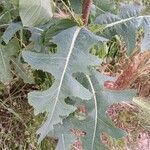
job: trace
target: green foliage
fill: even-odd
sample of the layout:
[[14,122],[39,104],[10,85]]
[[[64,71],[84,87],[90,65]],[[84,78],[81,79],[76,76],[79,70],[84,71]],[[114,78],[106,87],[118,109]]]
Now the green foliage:
[[141,45],[141,50],[144,51],[148,50],[150,47],[149,38],[150,38],[149,34],[150,24],[149,25],[150,20],[150,16],[148,15],[144,16],[140,16],[141,11],[142,13],[143,8],[141,5],[137,4],[130,5],[126,4],[121,7],[119,12],[118,15],[117,15],[110,13],[107,12],[97,17],[95,21],[96,24],[105,25],[103,34],[108,38],[110,38],[115,35],[119,35],[122,36],[127,45],[128,49],[127,53],[130,54],[132,53],[135,47],[136,41],[136,33],[139,28],[143,28],[144,32],[144,38]]
[[115,2],[114,0],[104,0],[106,1],[100,0],[94,0],[94,4],[96,8],[95,7],[96,11],[96,14],[101,14],[105,12],[115,12],[116,11],[116,7]]
[[18,9],[16,5],[14,5],[13,1],[2,0],[1,2],[0,0],[0,9],[1,7],[0,12],[0,25],[9,23],[18,16]]
[[[36,26],[40,24],[44,24],[44,23],[48,22],[53,15],[52,8],[52,1],[48,0],[35,0],[37,1],[31,0],[27,0],[29,1],[24,0],[20,0],[19,3],[19,11],[22,22],[24,26]],[[29,14],[31,15],[28,15]]]
[[57,150],[61,150],[62,146],[69,150],[69,146],[73,145],[75,141],[75,137],[73,133],[72,134],[71,129],[76,129],[82,131],[86,133],[83,137],[81,137],[82,144],[84,149],[89,150],[99,150],[100,147],[102,149],[100,150],[105,150],[105,149],[104,145],[100,142],[100,135],[103,133],[107,133],[115,138],[121,138],[124,133],[115,128],[115,127],[106,115],[105,113],[107,109],[107,107],[114,103],[119,102],[126,100],[131,100],[131,99],[135,94],[135,92],[131,90],[115,92],[104,89],[103,85],[103,81],[109,79],[109,78],[96,72],[94,72],[89,76],[84,76],[86,75],[80,73],[76,75],[76,79],[86,87],[89,89],[93,96],[91,100],[89,101],[83,101],[80,99],[72,99],[71,103],[77,107],[84,106],[85,106],[86,110],[85,118],[81,119],[83,120],[79,119],[79,114],[70,115],[66,120],[64,120],[62,127],[61,125],[57,125],[55,126],[54,135],[59,138],[59,142],[57,148]]
[[[3,7],[2,14],[0,18],[0,32],[2,36],[0,38],[0,43],[1,41],[0,48],[0,80],[2,83],[7,84],[12,80],[14,72],[15,72],[15,74],[19,76],[23,79],[25,83],[34,83],[34,81],[32,77],[30,76],[28,71],[25,67],[21,60],[19,55],[21,47],[20,42],[23,39],[18,40],[17,33],[22,31],[23,27],[19,19],[18,22],[12,22],[12,19],[16,19],[15,16],[16,18],[18,14],[17,11],[17,7],[16,3],[13,2],[15,1],[2,1],[1,3]],[[9,18],[8,16],[9,13]]]
[[79,0],[73,1],[75,0],[70,0],[71,7],[75,13],[77,13],[81,14],[82,12],[82,8],[83,0]]
[[[73,0],[60,2],[64,6],[62,10],[56,5],[55,1],[49,0],[10,0],[12,1],[2,0],[0,3],[1,12],[0,13],[0,81],[5,84],[11,83],[14,75],[21,77],[25,83],[34,84],[33,76],[30,69],[27,64],[32,67],[36,84],[40,86],[40,90],[28,93],[28,102],[34,109],[34,114],[38,115],[42,113],[46,113],[46,118],[37,132],[39,136],[39,143],[48,135],[54,138],[58,138],[57,150],[69,150],[78,138],[70,130],[77,129],[83,131],[85,135],[79,138],[83,144],[84,149],[91,150],[106,149],[100,140],[100,136],[104,131],[114,138],[120,138],[125,133],[116,128],[106,115],[107,108],[114,103],[125,101],[130,101],[135,95],[135,91],[131,90],[119,91],[111,91],[104,88],[103,84],[105,80],[113,80],[97,72],[95,67],[102,65],[102,59],[110,57],[111,58],[116,57],[119,50],[115,44],[114,40],[110,41],[115,35],[120,35],[124,40],[128,48],[127,53],[130,55],[135,47],[136,39],[136,33],[140,27],[144,30],[144,38],[141,47],[142,52],[148,50],[150,46],[149,40],[150,24],[150,16],[139,16],[143,9],[141,5],[136,4],[132,5],[123,5],[118,12],[114,1],[101,1],[95,0],[91,8],[91,15],[89,21],[91,24],[87,27],[83,27],[79,21],[82,14],[82,0],[75,1]],[[85,107],[86,113],[80,114],[79,109],[80,105]],[[55,5],[56,12],[52,9]],[[114,48],[110,47],[114,44]]]
[[45,30],[46,31],[42,34],[43,40],[45,45],[50,45],[50,41],[51,41],[53,37],[62,31],[66,29],[70,28],[74,26],[77,26],[77,23],[69,19],[57,20],[57,19],[53,21],[50,25],[49,29]]
[[75,110],[75,108],[68,106],[64,103],[64,99],[69,96],[78,97],[82,99],[91,99],[91,93],[75,80],[72,76],[72,74],[78,72],[82,72],[88,75],[88,66],[98,65],[100,62],[97,57],[95,57],[89,54],[90,47],[96,43],[106,41],[104,38],[96,36],[88,31],[87,29],[83,28],[76,27],[72,27],[60,33],[53,38],[53,43],[57,44],[58,48],[56,54],[47,54],[39,53],[23,52],[23,56],[24,60],[30,64],[33,68],[38,69],[51,73],[55,78],[55,82],[51,88],[43,92],[34,92],[29,94],[29,102],[35,109],[36,114],[43,113],[41,112],[48,111],[48,119],[40,129],[37,133],[41,134],[40,141],[46,136],[49,131],[53,129],[53,125],[61,122],[60,116],[67,116]]

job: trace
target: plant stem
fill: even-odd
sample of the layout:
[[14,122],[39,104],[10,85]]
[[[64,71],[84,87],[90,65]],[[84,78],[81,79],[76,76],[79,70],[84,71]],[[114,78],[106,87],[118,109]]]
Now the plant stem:
[[91,7],[93,0],[84,0],[83,5],[82,13],[82,17],[84,25],[85,26],[89,25],[88,24],[88,21]]

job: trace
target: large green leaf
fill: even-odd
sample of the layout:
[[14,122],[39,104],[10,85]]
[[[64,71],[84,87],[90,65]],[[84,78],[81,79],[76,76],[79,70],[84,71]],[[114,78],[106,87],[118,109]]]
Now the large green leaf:
[[90,54],[89,51],[91,47],[95,44],[99,42],[106,41],[106,39],[102,37],[99,37],[93,34],[86,29],[77,27],[72,27],[60,33],[54,37],[52,41],[57,45],[57,53],[53,54],[49,54],[37,53],[26,51],[23,52],[23,56],[24,60],[30,64],[32,68],[42,70],[51,73],[55,77],[55,81],[51,88],[47,90],[42,92],[38,91],[33,92],[29,94],[29,103],[34,107],[36,115],[43,112],[48,112],[48,116],[46,121],[41,128],[36,132],[41,135],[39,141],[40,141],[46,136],[49,131],[53,129],[53,125],[61,122],[62,120],[60,116],[67,116],[76,109],[68,105],[64,101],[64,99],[69,96],[79,97],[84,100],[89,100],[92,96],[92,94],[78,82],[73,78],[72,74],[76,72],[83,72],[88,75],[88,66],[92,65],[97,65],[101,62],[97,57]]
[[135,91],[132,90],[120,91],[117,92],[108,90],[103,87],[103,82],[109,79],[106,79],[106,76],[101,75],[97,73],[94,73],[90,76],[86,76],[80,73],[77,78],[85,86],[90,90],[93,95],[92,99],[89,101],[81,101],[80,99],[76,99],[71,103],[78,107],[81,106],[85,106],[87,113],[85,119],[81,120],[80,121],[76,115],[70,115],[65,121],[64,119],[63,125],[58,124],[60,125],[55,126],[55,130],[49,134],[59,139],[57,150],[69,150],[71,146],[75,141],[75,137],[71,131],[73,129],[75,129],[83,131],[86,133],[84,137],[81,137],[82,145],[83,145],[83,149],[88,150],[103,150],[107,149],[105,147],[100,140],[100,135],[105,132],[112,136],[114,138],[121,138],[124,134],[124,132],[116,128],[110,120],[106,115],[106,111],[108,107],[114,103],[125,101],[129,101],[132,100],[132,97],[135,96]]
[[150,35],[149,36],[150,30],[150,16],[148,15],[144,16],[140,16],[140,13],[143,9],[143,7],[139,5],[135,4],[133,5],[125,5],[120,8],[120,11],[118,15],[107,13],[101,15],[96,18],[95,23],[102,25],[104,25],[105,23],[106,27],[104,29],[106,37],[109,38],[115,35],[121,35],[124,39],[128,48],[128,54],[131,54],[135,47],[136,39],[136,33],[139,28],[144,28],[144,38],[141,45],[141,50],[144,51],[149,50],[150,46],[150,39],[149,41]]
[[35,26],[39,25],[44,24],[44,23],[49,21],[53,15],[52,10],[52,1],[50,0],[26,0],[28,1],[24,0],[20,0],[19,3],[19,10],[20,16],[24,26]]
[[18,16],[18,11],[16,6],[11,4],[13,3],[9,0],[3,0],[5,1],[1,0],[0,3],[0,7],[1,5],[0,10],[0,25],[7,24],[8,24]]

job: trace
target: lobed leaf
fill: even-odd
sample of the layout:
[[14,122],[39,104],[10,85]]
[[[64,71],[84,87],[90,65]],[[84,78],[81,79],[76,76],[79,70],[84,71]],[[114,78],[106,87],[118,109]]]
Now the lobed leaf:
[[[59,139],[57,150],[61,150],[62,147],[65,147],[64,150],[69,150],[73,145],[73,139],[75,139],[75,135],[70,130],[75,129],[79,131],[84,131],[82,132],[86,134],[84,136],[80,138],[82,142],[83,149],[90,150],[105,150],[106,148],[102,143],[100,140],[100,136],[103,132],[107,133],[115,138],[119,138],[123,136],[124,132],[120,130],[117,129],[106,115],[106,111],[108,107],[114,103],[116,103],[124,101],[130,101],[135,94],[135,91],[129,90],[122,91],[116,92],[108,90],[103,87],[103,81],[107,79],[106,76],[100,75],[99,74],[94,72],[91,76],[86,76],[83,74],[78,74],[78,80],[79,80],[90,90],[93,95],[92,99],[89,101],[82,101],[79,99],[74,99],[72,103],[77,107],[81,106],[85,106],[86,110],[86,115],[85,119],[81,120],[80,120],[75,116],[77,115],[70,115],[65,121],[64,119],[63,125],[58,124],[60,125],[55,126],[55,128],[54,132],[49,134],[51,136],[53,135]],[[58,146],[61,145],[61,148]],[[70,144],[67,143],[70,142]]]
[[150,26],[150,16],[148,15],[144,16],[140,16],[140,14],[143,9],[143,7],[137,4],[133,4],[135,5],[126,5],[122,6],[118,15],[107,13],[101,15],[96,18],[95,23],[103,25],[104,24],[106,24],[106,27],[104,28],[105,32],[105,36],[110,38],[111,37],[115,35],[119,35],[122,36],[125,41],[126,44],[128,49],[127,53],[130,55],[133,51],[135,47],[136,39],[136,31],[140,28],[144,28],[144,38],[141,45],[141,51],[145,51],[149,50],[150,46],[149,38],[150,38],[149,34]]
[[37,132],[40,136],[39,142],[47,135],[49,131],[53,129],[53,125],[57,124],[63,121],[60,116],[66,117],[75,110],[75,107],[70,106],[65,103],[64,99],[69,96],[78,97],[84,100],[91,99],[92,95],[89,91],[78,82],[72,75],[73,73],[78,72],[82,72],[86,74],[90,73],[89,72],[88,67],[89,66],[99,65],[100,61],[97,57],[90,54],[89,53],[90,48],[95,44],[102,42],[107,41],[105,38],[97,36],[91,33],[87,29],[76,27],[72,27],[60,33],[54,37],[52,41],[57,45],[57,53],[53,54],[49,54],[37,53],[26,51],[23,52],[23,57],[26,62],[33,68],[42,70],[51,73],[55,77],[55,81],[51,88],[43,92],[37,91],[29,93],[29,103],[34,107],[36,115],[46,111],[48,114],[46,122],[43,125]]

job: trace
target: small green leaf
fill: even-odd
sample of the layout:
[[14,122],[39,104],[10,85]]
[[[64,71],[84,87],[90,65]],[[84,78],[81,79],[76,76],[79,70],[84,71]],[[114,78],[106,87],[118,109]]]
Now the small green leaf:
[[98,14],[101,13],[108,12],[112,12],[116,11],[115,2],[114,0],[104,0],[106,1],[102,0],[94,0],[94,5],[96,6],[96,10]]
[[10,41],[9,42],[4,48],[6,52],[9,56],[17,56],[21,48],[19,42],[17,38],[14,38]]
[[50,42],[54,36],[55,36],[59,33],[62,32],[62,31],[77,25],[77,23],[69,19],[64,19],[60,20],[55,20],[55,21],[50,27],[50,28],[45,31],[42,36],[44,37],[44,43],[46,44],[50,43]]
[[18,23],[11,23],[5,31],[2,37],[2,38],[7,45],[8,43],[13,37],[15,33],[23,28],[22,24],[20,22]]

